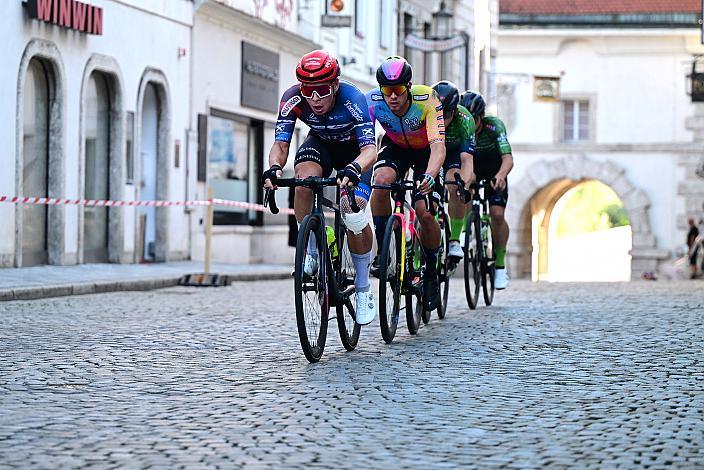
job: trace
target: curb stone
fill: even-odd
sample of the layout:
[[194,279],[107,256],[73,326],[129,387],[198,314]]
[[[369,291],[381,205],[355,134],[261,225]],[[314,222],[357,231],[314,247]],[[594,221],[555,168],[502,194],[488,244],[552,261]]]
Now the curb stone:
[[[46,298],[127,291],[146,291],[178,286],[178,282],[181,276],[176,277],[170,276],[168,277],[150,278],[130,280],[98,281],[99,282],[27,287],[8,289],[0,289],[0,301],[31,300]],[[264,273],[243,273],[227,274],[230,281],[238,282],[274,280],[291,278],[289,272],[266,272]]]

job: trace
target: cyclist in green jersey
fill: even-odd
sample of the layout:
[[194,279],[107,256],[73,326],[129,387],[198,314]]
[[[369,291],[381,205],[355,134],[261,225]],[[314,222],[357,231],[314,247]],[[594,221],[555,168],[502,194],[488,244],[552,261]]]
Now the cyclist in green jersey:
[[513,167],[513,159],[511,147],[507,138],[505,124],[496,116],[485,116],[486,103],[480,93],[468,89],[462,94],[460,102],[474,117],[476,125],[476,150],[474,158],[474,169],[477,179],[493,179],[487,197],[489,201],[491,221],[496,259],[496,268],[495,285],[496,289],[505,289],[508,285],[509,280],[505,266],[506,247],[509,235],[509,227],[505,219],[504,214],[508,198],[507,177]]
[[[455,174],[459,172],[460,176],[466,185],[467,190],[474,179],[473,157],[475,153],[475,123],[474,119],[467,109],[459,104],[460,95],[456,85],[448,81],[439,81],[432,87],[438,95],[443,107],[443,114],[445,125],[445,138],[446,156],[443,166],[446,182],[455,182]],[[454,186],[446,184],[447,194],[449,194],[448,211],[450,218],[450,243],[448,252],[449,256],[458,260],[462,258],[463,252],[460,242],[460,236],[465,224],[467,205],[460,199]]]

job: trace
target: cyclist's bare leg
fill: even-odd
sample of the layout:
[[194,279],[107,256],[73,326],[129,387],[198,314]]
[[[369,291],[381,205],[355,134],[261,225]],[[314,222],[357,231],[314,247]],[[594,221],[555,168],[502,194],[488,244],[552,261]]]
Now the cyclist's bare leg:
[[[313,192],[311,189],[303,187],[295,187],[294,205],[295,217],[299,224],[301,223],[304,217],[310,213],[312,208]],[[314,162],[301,162],[295,166],[295,174],[296,178],[306,178],[310,176],[314,176],[321,177],[323,170],[321,166]]]
[[[373,216],[387,216],[391,214],[392,210],[390,199],[390,191],[387,190],[373,189],[370,202]],[[395,169],[388,167],[381,167],[376,170],[373,180],[374,184],[391,184],[395,182],[397,177]]]
[[432,213],[426,210],[425,201],[422,200],[415,203],[416,214],[420,224],[420,237],[421,243],[425,248],[434,249],[438,248],[440,244],[440,228],[438,222]]
[[506,247],[509,236],[509,227],[504,216],[505,208],[498,205],[492,205],[490,208],[491,225],[493,234],[493,242],[496,247]]
[[509,227],[504,216],[505,208],[498,205],[492,205],[490,208],[490,212],[491,222],[496,259],[496,265],[497,269],[501,269],[505,268],[505,261],[506,247],[509,235]]
[[[451,218],[462,218],[466,215],[467,209],[467,205],[461,200],[457,194],[457,186],[453,184],[447,184],[446,187],[449,194],[449,204],[448,213]],[[455,177],[454,175],[460,172],[458,168],[450,168],[446,174],[445,181],[455,181]]]
[[371,226],[368,224],[360,234],[355,234],[351,231],[347,229],[347,234],[348,238],[350,251],[353,253],[360,254],[368,253],[372,248],[372,233]]
[[[446,187],[449,197],[448,206],[448,214],[450,218],[450,223],[451,235],[449,239],[459,241],[460,239],[460,235],[464,227],[466,215],[468,211],[468,206],[457,194],[458,187],[453,184],[447,184]],[[456,168],[452,168],[447,171],[446,181],[455,181],[455,174],[459,174],[460,170]]]

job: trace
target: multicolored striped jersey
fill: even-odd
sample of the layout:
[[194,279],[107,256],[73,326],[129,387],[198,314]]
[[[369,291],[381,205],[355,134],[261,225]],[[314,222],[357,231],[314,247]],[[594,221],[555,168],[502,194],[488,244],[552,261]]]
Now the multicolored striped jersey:
[[475,136],[475,122],[473,117],[469,111],[461,105],[458,105],[456,114],[452,121],[446,128],[445,140],[446,150],[448,155],[454,153],[461,152],[465,152],[470,154],[474,154],[476,145]]
[[445,142],[445,130],[441,104],[434,91],[431,87],[423,85],[412,85],[410,91],[412,100],[409,109],[403,117],[396,116],[387,105],[379,87],[367,92],[366,97],[370,115],[373,121],[378,121],[385,131],[387,136],[397,145],[402,148],[421,149],[428,147],[432,143]]
[[511,154],[512,150],[507,138],[505,125],[498,117],[492,116],[485,116],[482,118],[481,128],[477,134],[476,151],[474,158],[474,170],[478,177],[483,178],[490,178],[494,176],[500,168],[502,161],[502,155]]
[[300,92],[300,88],[298,84],[291,87],[284,93],[281,99],[275,131],[275,140],[290,143],[295,127],[296,119],[300,120],[310,128],[310,132],[324,141],[334,143],[349,142],[356,141],[359,148],[369,145],[375,145],[375,128],[368,111],[365,95],[353,84],[341,79],[333,109],[325,115],[316,115]]

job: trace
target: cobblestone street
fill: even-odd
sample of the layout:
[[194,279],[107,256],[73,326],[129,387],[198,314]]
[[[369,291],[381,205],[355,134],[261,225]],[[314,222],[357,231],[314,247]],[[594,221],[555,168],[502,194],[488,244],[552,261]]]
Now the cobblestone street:
[[386,346],[381,338],[377,320],[363,329],[357,351],[344,352],[334,323],[330,324],[327,347],[320,363],[309,366],[300,349],[295,325],[292,280],[242,283],[219,289],[171,288],[158,291],[103,294],[0,303],[0,467],[68,468],[95,465],[102,467],[255,467],[394,468],[499,467],[655,467],[700,468],[704,466],[704,363],[702,359],[704,291],[702,282],[639,282],[612,284],[554,284],[513,281],[508,291],[497,292],[493,307],[468,311],[461,281],[453,283],[447,318],[439,321],[437,315],[412,338],[401,323],[395,343]]

